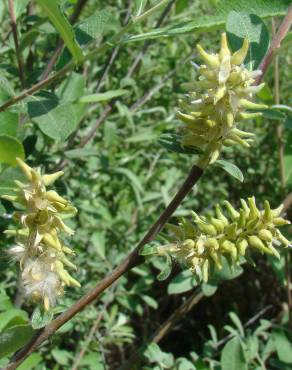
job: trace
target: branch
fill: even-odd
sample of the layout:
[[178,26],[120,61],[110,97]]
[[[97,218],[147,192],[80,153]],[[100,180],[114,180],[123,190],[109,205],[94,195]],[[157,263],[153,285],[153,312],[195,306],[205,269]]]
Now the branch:
[[9,8],[9,12],[11,20],[11,25],[12,31],[15,47],[17,60],[18,64],[19,74],[20,79],[22,88],[24,88],[25,84],[24,71],[24,66],[22,56],[19,48],[19,44],[17,28],[16,19],[15,15],[14,8],[13,0],[8,0]]
[[[121,41],[122,36],[123,36],[128,32],[138,23],[143,20],[147,17],[151,15],[165,4],[169,0],[161,0],[157,5],[150,9],[140,16],[132,19],[128,24],[117,33],[108,41],[105,42],[101,45],[85,55],[82,64],[86,61],[90,61],[95,59],[97,55],[109,49],[115,44]],[[74,60],[72,60],[61,69],[57,72],[43,80],[39,82],[30,88],[20,93],[19,95],[12,97],[0,106],[0,113],[13,105],[38,91],[64,76],[70,71],[76,67],[76,64]]]
[[187,177],[179,190],[173,199],[167,207],[162,213],[133,251],[126,257],[122,263],[118,266],[108,275],[97,284],[96,287],[87,293],[68,309],[58,316],[45,327],[36,333],[30,342],[19,351],[5,369],[8,370],[16,369],[36,348],[52,335],[63,325],[92,302],[105,290],[110,286],[120,277],[134,267],[142,263],[144,260],[139,254],[140,249],[155,238],[175,211],[192,188],[197,182],[203,174],[203,170],[195,165],[191,169]]
[[290,5],[287,14],[280,25],[278,31],[274,36],[270,47],[268,51],[262,61],[259,67],[259,68],[262,72],[262,75],[257,78],[254,85],[258,85],[261,81],[268,68],[272,61],[274,52],[278,49],[279,49],[282,41],[288,32],[290,28],[292,21],[292,5]]
[[[103,81],[109,73],[110,69],[118,55],[120,49],[120,45],[117,45],[112,52],[107,61],[105,64],[100,77],[97,83],[96,88],[96,92],[99,92]],[[130,10],[132,1],[128,1],[128,5],[126,13],[125,18],[122,23],[123,27],[124,26],[128,23],[131,13],[131,11]]]

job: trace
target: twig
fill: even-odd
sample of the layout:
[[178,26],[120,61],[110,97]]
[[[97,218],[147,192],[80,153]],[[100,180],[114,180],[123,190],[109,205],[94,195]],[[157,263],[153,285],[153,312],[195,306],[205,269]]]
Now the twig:
[[[133,104],[129,108],[130,111],[135,111],[143,105],[156,93],[163,87],[165,83],[176,71],[189,57],[188,56],[185,60],[177,64],[175,68],[168,73],[162,80]],[[87,134],[82,138],[80,142],[77,146],[77,148],[83,148],[87,143],[93,139],[95,134],[97,130],[100,126],[107,118],[110,114],[114,108],[113,101],[108,105],[107,105],[93,126],[91,126]],[[61,170],[65,167],[68,162],[67,158],[63,158],[56,166],[55,170]],[[65,148],[67,149],[70,147],[68,146]],[[72,140],[69,141],[72,142]]]
[[[268,305],[260,311],[254,316],[247,321],[243,326],[245,328],[250,326],[266,313],[269,310],[273,307],[272,305]],[[217,349],[225,343],[230,339],[234,337],[234,335],[235,334],[231,333],[216,343],[215,347],[213,348]]]
[[[144,55],[151,44],[153,40],[146,40],[141,50],[136,57],[134,61],[130,67],[126,76],[126,78],[130,78],[137,70],[139,66],[143,56]],[[155,26],[155,28],[159,28],[162,24],[164,20],[169,13],[173,4],[175,3],[175,0],[171,0],[167,6],[162,13]]]
[[80,299],[64,312],[58,316],[45,327],[36,333],[28,344],[18,351],[5,369],[8,370],[16,369],[36,348],[57,331],[57,329],[67,322],[74,316],[85,308],[89,304],[96,299],[99,295],[116,281],[120,277],[134,267],[142,263],[144,259],[139,254],[140,249],[145,245],[154,239],[178,207],[197,181],[199,180],[203,173],[202,169],[194,165],[191,169],[187,177],[175,196],[168,206],[162,213],[133,251],[126,257],[122,263],[118,266],[108,275],[97,284],[95,288],[94,288],[83,296]]
[[102,319],[104,314],[112,300],[113,299],[108,299],[102,306],[101,310],[98,316],[94,322],[84,343],[80,351],[76,356],[73,363],[72,368],[72,370],[77,370],[79,365],[87,350],[91,342],[99,324]]
[[[59,43],[45,69],[41,77],[41,81],[47,78],[52,71],[57,60],[63,48],[64,44],[63,40],[59,40]],[[74,24],[77,20],[88,0],[78,0],[78,1],[75,7],[74,11],[71,16],[70,19],[71,24]]]
[[185,316],[205,295],[201,292],[196,290],[192,295],[181,304],[167,320],[163,322],[155,332],[152,337],[148,339],[146,343],[139,347],[130,357],[120,368],[119,370],[132,370],[135,368],[134,365],[138,367],[141,354],[144,350],[146,345],[149,343],[156,343],[160,342],[165,335],[173,328],[175,324]]
[[[82,64],[86,61],[90,61],[95,59],[97,55],[109,49],[116,43],[120,41],[122,37],[128,32],[139,22],[143,20],[148,16],[151,15],[161,7],[168,1],[162,0],[158,4],[140,16],[132,19],[128,24],[117,33],[109,40],[85,55]],[[71,70],[77,66],[74,60],[72,60],[62,68],[62,69],[43,80],[34,85],[30,88],[22,92],[18,95],[12,97],[0,106],[0,113],[8,108],[52,83],[67,74]]]
[[25,86],[24,69],[24,65],[21,53],[19,47],[19,43],[18,36],[16,19],[15,15],[14,8],[13,0],[8,0],[10,19],[11,17],[11,25],[14,42],[15,46],[16,54],[18,65],[19,75],[21,83],[21,87],[24,88]]
[[[281,123],[277,123],[276,129],[276,133],[278,144],[278,149],[279,165],[280,173],[281,193],[283,199],[286,194],[285,166],[284,161],[284,147],[283,132],[283,128]],[[288,308],[289,325],[292,326],[292,299],[291,290],[290,283],[291,285],[290,264],[289,251],[285,251],[285,267],[286,285],[286,289]],[[274,94],[275,104],[278,105],[280,104],[280,84],[279,61],[279,57],[280,56],[276,55],[274,61]],[[276,31],[276,27],[274,19],[272,19],[272,24],[273,34],[275,35]]]
[[[97,120],[86,135],[80,142],[78,147],[81,148],[85,146],[93,138],[95,133],[98,128],[106,119],[112,111],[114,107],[114,103],[115,99],[112,99],[106,107],[99,118]],[[147,50],[153,40],[149,40],[144,43],[144,45],[141,50],[128,70],[127,75],[128,78],[132,77],[132,75],[138,71],[139,65],[139,61]],[[169,12],[175,0],[171,0],[165,9],[155,25],[155,28],[160,27],[160,26]],[[63,159],[56,165],[56,169],[61,170],[64,168],[67,163],[67,159]],[[118,48],[115,48],[111,58],[116,58],[115,50],[118,50]],[[164,85],[162,84],[160,88],[156,89],[156,87],[152,88],[157,92]],[[143,98],[143,105],[150,97],[150,94],[147,99]],[[171,72],[168,74],[168,78],[172,76]],[[101,84],[97,83],[97,88],[99,88]],[[73,134],[74,139],[77,134],[77,130],[74,136]],[[139,108],[142,105],[140,100]],[[67,145],[66,150],[71,146]],[[112,63],[110,59],[109,63]],[[152,97],[154,93],[152,93],[151,95]],[[164,83],[166,80],[164,78]],[[72,142],[72,140],[69,141]]]
[[258,85],[261,81],[272,60],[274,52],[278,49],[279,49],[282,41],[288,32],[290,28],[292,21],[292,5],[290,5],[287,14],[284,19],[280,25],[278,30],[276,34],[274,36],[270,47],[259,67],[259,68],[262,72],[262,75],[257,78],[254,85]]
[[[108,74],[110,70],[110,69],[118,55],[120,49],[120,45],[119,45],[114,48],[114,49],[106,62],[96,86],[96,92],[99,92],[102,85],[102,83]],[[130,10],[132,1],[130,0],[128,2],[128,4],[125,19],[123,20],[122,25],[125,26],[128,22],[131,14]]]
[[283,208],[282,212],[285,213],[291,208],[292,204],[292,193],[290,193],[290,195],[289,193],[285,199],[284,198],[283,204]]

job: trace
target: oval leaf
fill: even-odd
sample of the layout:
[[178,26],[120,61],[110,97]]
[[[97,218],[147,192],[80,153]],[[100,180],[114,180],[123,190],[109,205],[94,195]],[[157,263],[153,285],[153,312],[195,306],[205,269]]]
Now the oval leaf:
[[21,142],[15,138],[7,135],[0,135],[0,163],[4,163],[12,166],[16,166],[17,165],[16,158],[17,157],[24,159],[25,155],[23,146]]
[[244,178],[244,177],[240,169],[235,165],[227,161],[223,160],[217,160],[215,163],[215,164],[223,169],[229,174],[241,182],[243,182]]
[[246,363],[243,351],[240,340],[238,337],[236,337],[227,342],[223,349],[221,356],[221,369],[224,370],[229,370],[233,369],[240,370],[247,370],[247,363]]

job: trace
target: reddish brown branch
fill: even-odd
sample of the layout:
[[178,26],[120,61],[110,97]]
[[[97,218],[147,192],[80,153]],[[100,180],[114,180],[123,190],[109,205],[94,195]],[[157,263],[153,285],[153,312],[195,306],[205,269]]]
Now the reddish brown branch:
[[262,61],[259,67],[259,68],[262,72],[262,75],[257,78],[255,84],[258,85],[261,81],[272,61],[273,57],[275,51],[280,48],[281,44],[282,41],[288,32],[291,26],[292,20],[292,5],[290,5],[290,6],[287,13],[285,17],[281,23],[277,32],[274,36],[270,47],[268,51]]
[[18,65],[19,75],[21,83],[21,87],[24,88],[25,84],[24,71],[24,65],[21,53],[19,47],[19,43],[18,36],[16,19],[15,15],[14,8],[13,0],[8,0],[10,19],[11,17],[11,25],[14,42],[15,46],[16,54]]

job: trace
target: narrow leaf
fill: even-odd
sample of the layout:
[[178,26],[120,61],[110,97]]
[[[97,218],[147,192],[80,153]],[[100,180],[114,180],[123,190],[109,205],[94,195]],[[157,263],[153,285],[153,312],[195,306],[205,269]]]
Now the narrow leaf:
[[75,61],[79,62],[83,60],[83,54],[82,50],[75,39],[75,35],[72,27],[62,11],[58,0],[49,0],[51,1],[43,0],[36,0],[43,9],[45,13],[59,33],[67,47],[70,51]]
[[79,103],[93,103],[111,100],[111,99],[116,98],[120,96],[124,95],[128,93],[128,91],[123,89],[118,90],[108,91],[104,93],[99,93],[95,94],[87,95],[84,96],[79,99]]

